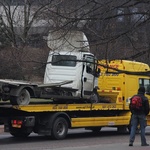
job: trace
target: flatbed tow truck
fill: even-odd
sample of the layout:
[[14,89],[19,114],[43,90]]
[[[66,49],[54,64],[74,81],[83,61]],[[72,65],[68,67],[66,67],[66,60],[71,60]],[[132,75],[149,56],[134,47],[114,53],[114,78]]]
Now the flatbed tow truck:
[[[118,132],[130,132],[130,115],[129,107],[130,97],[137,92],[138,86],[145,86],[147,90],[146,95],[150,101],[150,91],[149,93],[150,78],[148,74],[150,69],[148,65],[143,63],[123,60],[115,60],[108,63],[108,67],[109,69],[102,67],[103,65],[100,66],[101,74],[98,79],[98,87],[97,92],[101,99],[105,99],[103,101],[93,102],[85,102],[80,99],[78,101],[71,103],[68,100],[68,103],[63,101],[65,103],[57,103],[48,99],[44,100],[30,102],[30,104],[26,105],[12,105],[8,103],[0,103],[0,120],[4,125],[4,131],[9,133],[15,137],[25,137],[29,136],[33,132],[42,135],[46,136],[50,136],[54,139],[58,140],[63,139],[67,136],[68,129],[80,128],[84,128],[92,131],[96,133],[100,131],[102,127],[116,127]],[[147,117],[147,125],[150,126],[150,113]],[[125,70],[126,71],[120,74],[120,70]],[[105,64],[102,60],[100,64]],[[109,67],[115,68],[113,70]],[[119,73],[116,72],[119,71]]]
[[82,128],[89,129],[95,132],[99,132],[102,127],[108,126],[113,127],[117,127],[119,132],[126,132],[129,127],[130,116],[129,111],[123,111],[119,104],[111,104],[106,103],[96,104],[88,104],[83,104],[32,104],[25,106],[12,106],[8,105],[0,106],[0,117],[2,121],[3,119],[5,132],[10,132],[13,136],[18,137],[24,137],[28,136],[32,132],[43,135],[50,136],[55,139],[63,139],[67,136],[68,129],[78,128]]
[[[137,92],[139,86],[146,86],[146,95],[150,101],[150,91],[149,93],[150,78],[148,74],[150,69],[148,65],[143,63],[131,61],[121,60],[115,60],[108,63],[108,68],[103,68],[102,65],[100,66],[101,74],[98,79],[98,85],[99,89],[97,89],[98,96],[100,96],[100,101],[94,102],[85,102],[80,99],[76,102],[70,103],[70,101],[62,103],[55,103],[55,101],[46,100],[42,100],[38,103],[34,101],[27,105],[13,105],[2,103],[0,105],[0,122],[4,123],[4,128],[5,132],[8,132],[15,137],[25,137],[29,136],[33,132],[42,135],[46,136],[50,136],[54,139],[58,140],[63,139],[67,136],[68,129],[80,128],[84,128],[90,130],[96,133],[100,131],[102,127],[116,127],[118,132],[130,132],[130,117],[131,115],[129,109],[130,97]],[[147,125],[150,126],[150,113],[147,117]],[[105,99],[102,102],[101,99]],[[120,73],[120,71],[125,71],[123,72]],[[113,70],[110,68],[114,68]]]

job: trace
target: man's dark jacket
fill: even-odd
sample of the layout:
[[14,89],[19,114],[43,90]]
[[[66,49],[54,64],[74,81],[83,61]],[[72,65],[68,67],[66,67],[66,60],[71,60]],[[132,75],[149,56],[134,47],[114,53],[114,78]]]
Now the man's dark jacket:
[[[141,97],[143,102],[142,105],[143,103],[143,109],[140,111],[136,111],[131,109],[131,105],[129,105],[129,108],[132,114],[141,115],[141,114],[145,114],[147,116],[149,112],[149,102],[147,97],[143,95],[145,94],[144,93],[139,91],[137,95]],[[131,97],[131,99],[132,99],[132,98]]]

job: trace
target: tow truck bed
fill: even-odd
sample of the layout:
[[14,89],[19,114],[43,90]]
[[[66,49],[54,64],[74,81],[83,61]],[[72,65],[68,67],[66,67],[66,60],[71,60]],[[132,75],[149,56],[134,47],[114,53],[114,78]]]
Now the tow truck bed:
[[63,139],[66,137],[68,129],[77,128],[84,128],[92,130],[99,130],[104,126],[111,126],[118,127],[118,129],[126,128],[129,124],[130,117],[129,112],[130,111],[125,111],[118,105],[112,103],[108,104],[104,103],[100,103],[96,104],[32,104],[25,106],[0,105],[0,121],[4,123],[5,131],[8,132],[14,136],[19,137],[17,136],[22,137],[27,136],[32,132],[36,132],[34,133],[41,134],[51,136],[55,139]]

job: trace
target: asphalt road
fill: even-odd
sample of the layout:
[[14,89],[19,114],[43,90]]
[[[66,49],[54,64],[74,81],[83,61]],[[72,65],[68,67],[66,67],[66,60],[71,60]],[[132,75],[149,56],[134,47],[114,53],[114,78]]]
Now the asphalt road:
[[[146,147],[142,147],[140,141],[140,135],[138,134],[136,135],[136,139],[133,147],[128,147],[129,134],[118,134],[115,128],[103,128],[101,132],[96,134],[93,134],[92,132],[82,129],[77,129],[69,131],[68,136],[63,140],[53,140],[46,137],[40,136],[35,134],[31,134],[28,138],[23,139],[17,138],[12,137],[9,133],[5,133],[1,132],[0,135],[0,150],[93,150],[143,150],[149,150],[150,146]],[[146,135],[147,141],[150,145],[150,127],[146,127]]]

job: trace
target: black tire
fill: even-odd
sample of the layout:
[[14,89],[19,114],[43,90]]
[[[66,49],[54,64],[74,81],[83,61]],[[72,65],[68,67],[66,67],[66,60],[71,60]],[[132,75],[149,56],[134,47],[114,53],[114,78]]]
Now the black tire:
[[25,89],[21,90],[21,92],[19,94],[19,96],[12,96],[10,97],[10,101],[12,105],[28,105],[30,102],[30,96],[29,92]]
[[53,123],[51,131],[51,137],[54,139],[60,140],[65,138],[68,132],[68,123],[66,119],[62,117],[60,117],[56,118],[56,119]]

